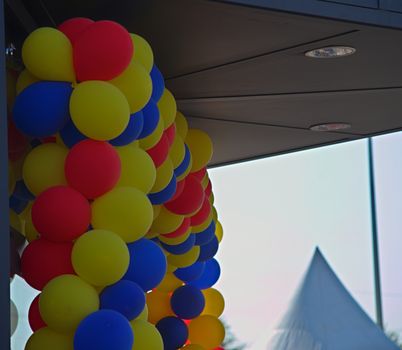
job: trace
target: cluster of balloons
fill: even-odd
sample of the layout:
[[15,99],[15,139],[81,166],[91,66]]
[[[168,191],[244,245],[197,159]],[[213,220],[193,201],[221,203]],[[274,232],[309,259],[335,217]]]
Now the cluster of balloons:
[[21,275],[31,287],[41,291],[29,309],[29,323],[34,332],[26,344],[26,350],[74,349],[79,350],[172,350],[176,349],[203,350],[219,348],[226,333],[219,318],[224,310],[224,298],[213,286],[220,276],[220,267],[215,258],[223,233],[214,205],[214,197],[206,167],[212,156],[212,142],[204,131],[189,128],[185,117],[178,111],[174,97],[165,86],[163,77],[154,63],[152,49],[144,39],[112,21],[95,21],[85,18],[72,18],[56,28],[40,28],[31,33],[24,42],[22,56],[25,67],[16,81],[16,94],[10,118],[10,206],[17,219],[18,230],[30,241],[21,256]]

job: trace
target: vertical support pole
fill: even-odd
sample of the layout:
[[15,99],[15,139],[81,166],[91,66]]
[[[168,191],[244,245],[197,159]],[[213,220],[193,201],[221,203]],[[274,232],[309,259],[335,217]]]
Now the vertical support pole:
[[375,185],[374,168],[373,151],[372,138],[368,138],[368,154],[369,172],[370,194],[371,219],[372,229],[373,258],[375,292],[376,319],[378,325],[382,330],[384,327],[383,323],[382,302],[381,284],[380,271],[379,255],[378,244],[378,228],[377,217],[376,200]]

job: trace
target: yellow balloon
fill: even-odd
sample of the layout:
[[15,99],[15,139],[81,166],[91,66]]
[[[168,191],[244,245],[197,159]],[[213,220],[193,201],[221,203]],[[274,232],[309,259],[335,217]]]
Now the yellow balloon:
[[130,257],[128,249],[126,244],[118,235],[113,232],[104,230],[92,230],[80,236],[75,242],[72,252],[72,263],[75,271],[82,279],[95,286],[104,286],[113,284],[122,278],[128,269]]
[[26,39],[23,44],[22,51],[22,55],[23,61],[27,69],[35,76],[43,80],[75,82],[75,75],[73,67],[73,59],[72,46],[68,38],[60,31],[56,29],[48,27],[43,27],[33,31]]
[[146,304],[145,305],[143,311],[139,314],[135,320],[140,320],[147,321],[148,319],[148,308]]
[[217,221],[215,230],[215,234],[219,242],[221,242],[221,241],[223,237],[223,229],[221,223],[218,221]]
[[47,283],[42,292],[39,301],[40,313],[45,323],[51,328],[57,331],[65,333],[73,332],[81,321],[87,316],[99,309],[99,299],[97,291],[89,284],[77,276],[73,275],[62,275],[53,279]]
[[30,242],[36,239],[40,236],[38,232],[34,226],[32,222],[31,212],[32,206],[33,203],[31,202],[20,215],[20,217],[22,221],[23,230],[22,232],[25,236],[28,242]]
[[159,216],[162,206],[160,205],[153,205],[153,210],[154,220],[155,222],[155,219]]
[[195,172],[203,168],[208,164],[212,157],[213,151],[213,147],[212,142],[210,138],[204,131],[197,129],[189,129],[186,137],[185,141],[189,148],[192,155],[192,167],[191,171]]
[[159,235],[158,233],[154,233],[150,231],[144,236],[144,237],[148,239],[152,239],[158,237]]
[[165,88],[163,93],[160,99],[157,104],[158,104],[158,108],[160,112],[160,116],[163,118],[164,122],[164,128],[166,129],[170,126],[172,125],[175,120],[176,115],[177,111],[177,107],[175,99],[171,92],[167,89]]
[[129,243],[137,240],[143,237],[148,231],[151,226],[153,219],[153,208],[148,198],[144,193],[137,189],[132,187],[117,187],[104,195],[94,200],[92,204],[92,226],[96,229],[105,229],[117,233],[124,241]]
[[130,322],[133,331],[134,337],[134,341],[133,345],[132,350],[163,350],[164,348],[162,337],[156,327],[152,324],[148,322],[141,320],[135,320]]
[[212,211],[213,219],[215,222],[216,223],[218,219],[218,214],[216,209],[212,204]]
[[207,288],[209,289],[202,290],[205,300],[205,305],[204,309],[201,314],[202,315],[211,315],[216,317],[220,317],[222,314],[224,310],[225,306],[225,302],[223,297],[221,293],[217,290],[213,288]]
[[169,156],[173,164],[173,167],[176,168],[181,164],[185,156],[185,147],[184,142],[180,135],[176,133],[173,144],[172,145],[169,151]]
[[19,76],[16,83],[16,92],[17,94],[21,93],[24,89],[34,83],[39,81],[40,80],[36,77],[26,69],[24,69],[19,75]]
[[183,282],[176,277],[173,273],[166,273],[165,277],[157,287],[157,290],[168,293],[173,291],[183,285]]
[[166,188],[172,179],[174,170],[172,162],[169,157],[156,169],[156,177],[155,182],[151,190],[151,193],[154,193],[159,192]]
[[160,234],[166,234],[175,231],[182,223],[184,219],[184,216],[172,213],[163,206],[162,206],[159,214],[157,218],[154,220],[150,230],[152,231],[150,232],[156,232]]
[[9,225],[14,229],[19,232],[22,232],[22,225],[21,220],[17,213],[14,210],[10,209],[9,212]]
[[134,47],[134,51],[132,60],[141,64],[149,74],[151,72],[154,62],[154,57],[152,49],[148,42],[142,37],[136,34],[130,34]]
[[192,248],[187,252],[183,254],[179,255],[170,254],[167,258],[168,263],[176,267],[180,268],[187,267],[191,265],[196,262],[199,256],[200,251],[200,247],[199,246],[195,246]]
[[176,126],[176,130],[177,132],[183,140],[186,138],[188,130],[188,124],[186,119],[184,115],[179,111],[177,111],[176,116],[175,122]]
[[205,190],[208,185],[209,181],[209,177],[208,174],[205,174],[201,182],[201,184],[204,190]]
[[156,128],[155,129],[150,135],[144,138],[139,140],[139,144],[142,149],[147,150],[155,146],[160,140],[163,134],[164,130],[164,123],[163,118],[159,118],[159,121]]
[[195,344],[190,344],[186,345],[187,346],[180,348],[183,350],[206,350],[205,348],[199,345]]
[[168,273],[172,273],[176,271],[177,269],[177,267],[170,264],[167,264],[167,271]]
[[174,315],[170,305],[170,298],[169,294],[161,292],[157,290],[154,290],[146,294],[146,302],[148,309],[148,321],[152,323],[152,324],[156,324],[159,320],[165,317]]
[[110,140],[120,135],[125,129],[129,122],[130,114],[130,109],[126,98],[122,92],[112,84],[102,81],[87,81],[77,85],[72,94],[70,100],[70,112],[72,120],[75,125],[81,133],[90,138],[97,140]]
[[152,81],[149,73],[145,70],[143,66],[135,61],[131,61],[130,63],[123,73],[118,76],[109,82],[118,88],[125,96],[129,104],[131,114],[140,111],[149,101],[151,97],[152,91]]
[[31,149],[31,147],[29,147],[24,155],[18,159],[14,161],[9,163],[11,165],[12,169],[13,175],[16,181],[22,179],[22,170],[24,161],[27,154]]
[[25,346],[25,350],[74,350],[73,341],[73,333],[69,334],[58,333],[47,327],[45,327],[38,330],[30,336]]
[[209,201],[212,206],[214,203],[214,195],[212,191],[211,194],[209,198]]
[[55,143],[45,143],[33,149],[26,157],[23,167],[23,179],[27,187],[34,195],[38,195],[42,192],[50,187],[60,185],[66,185],[67,183],[65,176],[64,167],[65,160],[68,153],[67,149]]
[[184,234],[177,237],[172,237],[172,238],[164,236],[165,235],[160,235],[159,238],[161,242],[171,245],[177,245],[183,243],[188,238],[191,233],[191,228],[189,228]]
[[208,227],[211,223],[213,219],[213,215],[212,211],[211,211],[207,219],[202,223],[200,225],[194,226],[191,227],[192,233],[198,233],[203,231],[208,228]]
[[119,155],[121,162],[121,173],[120,178],[116,186],[122,187],[127,186],[136,188],[147,194],[149,193],[155,182],[156,178],[156,170],[151,157],[143,150],[131,145],[120,147],[115,147],[115,148]]
[[196,318],[192,320],[188,326],[189,334],[189,340],[193,343],[200,345],[207,349],[213,349],[221,345],[224,339],[225,335],[225,329],[221,322],[217,317],[209,315],[204,315]]
[[8,162],[8,193],[10,197],[11,195],[14,191],[16,183],[16,180],[14,170],[11,162]]

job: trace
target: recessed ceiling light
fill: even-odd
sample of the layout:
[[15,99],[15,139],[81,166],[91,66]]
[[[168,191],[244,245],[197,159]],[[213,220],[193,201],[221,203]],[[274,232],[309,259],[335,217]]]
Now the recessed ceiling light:
[[327,132],[343,130],[351,128],[351,125],[347,123],[338,122],[336,123],[330,123],[320,124],[314,125],[310,127],[310,130],[315,131],[323,132]]
[[356,51],[356,49],[352,47],[346,46],[329,46],[331,47],[327,47],[319,48],[305,52],[305,56],[311,58],[338,58],[348,56],[354,54]]

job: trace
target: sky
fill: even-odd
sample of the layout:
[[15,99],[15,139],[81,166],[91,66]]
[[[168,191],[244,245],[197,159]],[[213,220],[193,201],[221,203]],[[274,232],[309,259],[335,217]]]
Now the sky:
[[[253,348],[261,350],[280,319],[303,276],[316,246],[320,248],[329,263],[351,293],[370,316],[374,318],[374,303],[373,270],[367,151],[367,140],[351,142],[273,157],[209,170],[219,217],[224,229],[224,236],[218,256],[223,271],[216,288],[222,291],[226,301],[225,319],[238,339]],[[402,190],[402,158],[399,151],[402,147],[402,132],[374,138],[374,149],[376,189],[378,211],[380,255],[385,323],[388,329],[402,333],[402,280],[400,273],[402,262],[401,206]],[[29,335],[26,315],[30,304],[36,293],[28,289],[23,281],[16,277],[11,286],[12,299],[16,302],[20,317],[18,328],[12,339],[13,349],[20,350]]]

